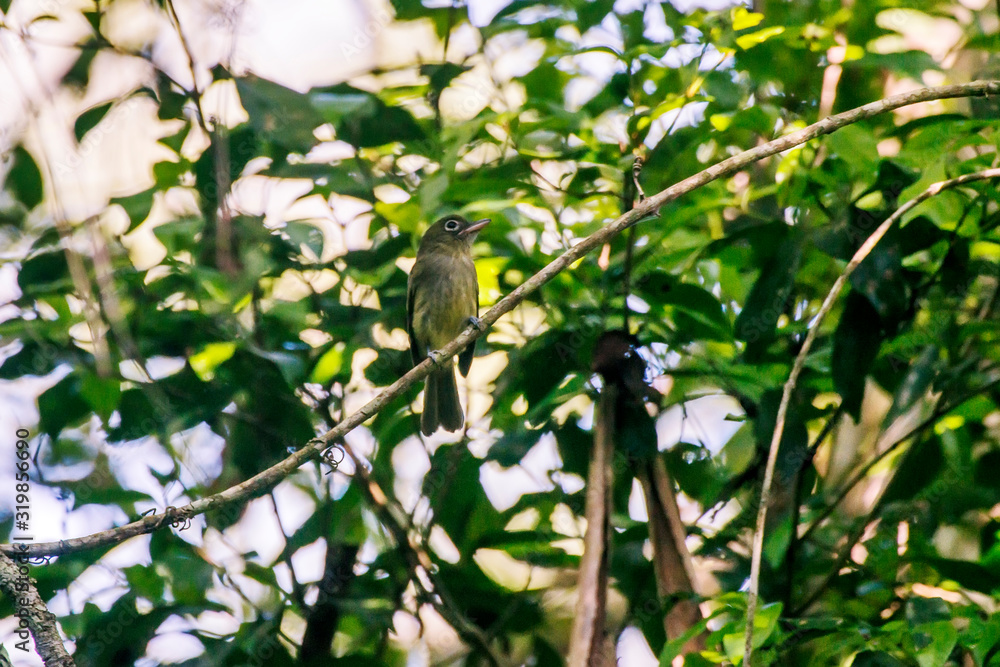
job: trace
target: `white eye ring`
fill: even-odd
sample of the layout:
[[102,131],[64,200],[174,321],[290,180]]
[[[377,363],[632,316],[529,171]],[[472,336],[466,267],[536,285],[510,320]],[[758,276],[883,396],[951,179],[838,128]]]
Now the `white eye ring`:
[[454,220],[450,220],[445,223],[444,227],[446,231],[453,232],[459,230],[459,223]]

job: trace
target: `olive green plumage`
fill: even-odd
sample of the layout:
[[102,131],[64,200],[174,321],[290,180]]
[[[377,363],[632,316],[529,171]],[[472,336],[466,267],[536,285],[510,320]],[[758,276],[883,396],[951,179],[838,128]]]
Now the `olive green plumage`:
[[[423,235],[408,282],[407,326],[413,363],[418,364],[428,356],[428,352],[440,349],[457,336],[478,316],[478,281],[471,253],[472,244],[480,230],[488,224],[489,220],[471,222],[453,214],[437,221]],[[424,408],[421,420],[421,433],[430,436],[439,426],[454,432],[464,427],[464,415],[461,407],[453,365],[449,362],[442,368],[436,369],[426,378]],[[474,342],[459,354],[458,367],[464,377],[468,374],[474,353]]]

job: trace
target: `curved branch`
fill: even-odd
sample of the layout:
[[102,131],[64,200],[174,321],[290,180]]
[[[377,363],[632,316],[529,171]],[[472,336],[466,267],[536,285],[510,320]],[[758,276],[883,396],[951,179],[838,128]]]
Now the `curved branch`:
[[[722,161],[649,197],[630,211],[574,245],[501,300],[481,317],[482,329],[470,327],[440,350],[440,363],[444,363],[485,332],[487,328],[570,265],[627,228],[652,215],[664,205],[710,182],[738,171],[754,162],[789,149],[850,124],[905,106],[933,100],[1000,95],[1000,81],[977,81],[969,83],[935,88],[925,88],[886,98],[822,120],[807,127]],[[426,359],[361,408],[325,434],[270,468],[235,486],[187,505],[122,526],[79,538],[30,545],[28,553],[33,556],[66,554],[89,549],[117,544],[131,537],[151,532],[174,520],[185,520],[209,511],[217,511],[240,505],[267,492],[308,460],[318,457],[323,450],[372,417],[393,400],[429,374],[434,366],[432,359]],[[15,547],[0,544],[0,551],[13,555]]]
[[782,437],[791,396],[822,321],[826,317],[850,276],[861,262],[866,258],[893,224],[907,212],[924,201],[944,191],[967,183],[996,178],[1000,178],[1000,169],[990,169],[933,184],[924,191],[897,209],[869,236],[855,253],[834,283],[809,327],[808,333],[794,361],[791,371],[783,389],[769,451],[758,509],[752,553],[744,647],[744,664],[749,665],[752,655],[753,623],[758,599],[759,581],[765,522],[779,446]]

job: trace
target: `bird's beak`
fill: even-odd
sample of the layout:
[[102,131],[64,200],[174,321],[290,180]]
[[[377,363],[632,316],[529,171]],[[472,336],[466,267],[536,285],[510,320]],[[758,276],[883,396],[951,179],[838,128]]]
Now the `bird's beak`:
[[488,225],[492,221],[489,219],[481,219],[472,223],[458,234],[463,238],[469,237],[470,239],[474,239],[478,232]]

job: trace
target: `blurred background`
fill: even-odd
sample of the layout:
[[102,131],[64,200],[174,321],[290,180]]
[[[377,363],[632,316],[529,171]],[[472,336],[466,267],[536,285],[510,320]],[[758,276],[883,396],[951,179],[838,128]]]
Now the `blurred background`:
[[[410,368],[405,319],[406,276],[425,226],[449,212],[493,220],[474,246],[483,311],[562,253],[648,196],[723,159],[833,114],[907,90],[998,76],[999,6],[986,0],[675,2],[640,0],[292,1],[0,0],[0,540],[29,535],[36,543],[82,536],[221,491],[271,466],[369,401]],[[621,665],[680,664],[683,641],[663,621],[678,600],[693,600],[706,620],[693,628],[701,648],[684,665],[739,662],[753,519],[782,384],[822,299],[854,250],[896,207],[937,181],[997,165],[997,101],[962,98],[908,106],[776,155],[683,197],[560,274],[480,338],[470,376],[459,381],[469,427],[462,433],[419,436],[420,384],[345,438],[381,497],[348,459],[335,472],[311,463],[250,504],[108,547],[72,553],[31,569],[78,665],[384,665],[563,664],[568,648],[585,527],[583,500],[598,397],[610,380],[595,373],[593,348],[603,332],[627,330],[645,389],[619,417],[610,526],[607,638]],[[997,189],[989,182],[939,195],[907,215],[860,268],[821,331],[795,394],[782,444],[764,554],[759,664],[992,665],[999,657],[1000,516],[997,303],[1000,249]],[[690,576],[683,588],[665,592],[655,575],[658,546],[642,466],[662,461],[686,539],[673,547]],[[30,523],[15,524],[16,430],[30,432]],[[18,666],[43,663],[17,650],[12,603],[0,601],[0,639]]]

